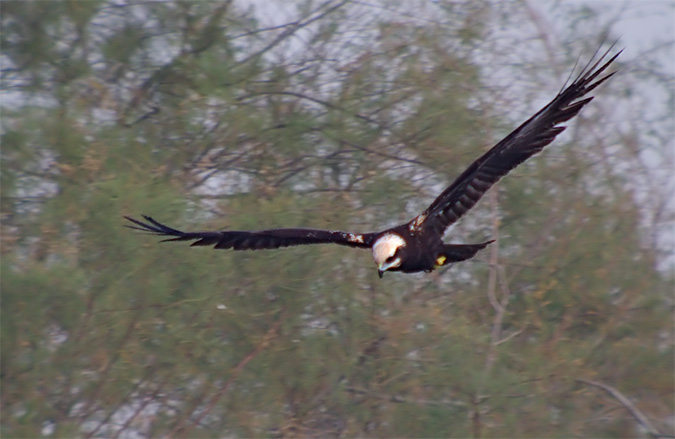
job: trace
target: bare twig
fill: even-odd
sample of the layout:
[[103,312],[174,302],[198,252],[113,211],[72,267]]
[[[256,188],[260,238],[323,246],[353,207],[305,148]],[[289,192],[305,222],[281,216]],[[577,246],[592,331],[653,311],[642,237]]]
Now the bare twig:
[[280,27],[287,27],[280,35],[263,48],[242,60],[239,64],[243,65],[252,60],[257,59],[275,47],[288,38],[292,36],[302,29],[339,9],[349,2],[345,0],[332,4],[330,0],[321,5],[301,20],[292,22]]
[[243,101],[254,97],[268,95],[278,95],[294,97],[312,102],[333,110],[339,111],[377,126],[383,129],[387,129],[387,127],[382,125],[380,122],[367,116],[357,112],[353,112],[338,105],[328,101],[313,97],[303,93],[291,91],[282,90],[280,91],[260,91],[239,97],[238,100]]
[[382,400],[394,403],[409,403],[443,407],[460,407],[465,409],[469,406],[466,402],[455,400],[440,400],[415,399],[411,399],[398,395],[389,395],[373,392],[369,390],[352,386],[346,386],[345,389],[349,393],[361,395],[375,399]]
[[[167,374],[160,382],[152,393],[152,394],[142,397],[141,400],[142,401],[132,415],[128,417],[128,418],[122,426],[117,432],[114,437],[114,439],[119,438],[143,410],[145,410],[150,404],[154,402],[170,378],[171,374]],[[127,404],[129,401],[129,399],[122,400]],[[93,432],[90,437],[94,436]]]
[[638,408],[633,403],[614,387],[595,381],[583,379],[578,379],[574,380],[577,382],[600,388],[620,402],[636,420],[641,425],[645,428],[652,437],[657,438],[673,438],[673,435],[666,435],[660,432]]
[[[229,389],[242,370],[246,367],[246,365],[268,347],[273,340],[277,337],[283,318],[283,313],[278,319],[270,328],[259,343],[246,355],[240,361],[233,369],[231,375],[224,384],[210,399],[206,407],[192,422],[193,425],[198,425],[213,409],[217,403]],[[180,422],[170,433],[169,437],[174,437],[181,433],[184,428],[184,422]]]
[[[491,191],[488,196],[491,205],[492,215],[492,234],[496,242],[492,245],[490,257],[490,274],[488,288],[488,298],[495,311],[492,327],[491,336],[491,345],[486,360],[485,371],[488,373],[496,358],[497,348],[500,344],[505,342],[523,332],[519,330],[503,339],[502,337],[503,322],[510,297],[510,290],[507,284],[506,275],[503,268],[499,263],[499,229],[498,206],[497,191]],[[497,299],[496,292],[497,286],[499,286],[502,294]]]
[[554,44],[552,40],[554,36],[549,25],[539,11],[531,5],[528,0],[523,0],[523,4],[526,12],[533,25],[534,25],[545,48],[545,50],[549,60],[549,65],[553,67],[559,75],[560,74],[557,62],[556,64],[554,54],[556,51],[554,48]]
[[497,212],[497,195],[496,190],[493,190],[488,193],[488,199],[491,207],[492,219],[492,237],[495,241],[490,247],[489,263],[490,267],[487,292],[488,298],[492,306],[497,314],[505,312],[496,296],[497,279],[498,275],[499,239],[499,228]]

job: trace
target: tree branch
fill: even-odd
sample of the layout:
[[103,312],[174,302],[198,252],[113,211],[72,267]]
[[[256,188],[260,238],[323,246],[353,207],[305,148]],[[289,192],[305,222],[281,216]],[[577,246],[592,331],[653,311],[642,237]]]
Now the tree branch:
[[[270,328],[259,343],[246,355],[240,361],[234,368],[230,376],[221,388],[212,396],[204,410],[191,423],[196,426],[210,413],[221,398],[229,389],[242,370],[246,367],[246,365],[268,347],[272,341],[278,335],[281,324],[284,320],[283,312],[279,318]],[[175,437],[183,432],[184,426],[184,422],[180,422],[170,433],[169,437]]]
[[596,387],[601,389],[613,397],[621,403],[636,420],[637,422],[645,428],[652,437],[657,438],[674,438],[674,435],[666,435],[660,432],[638,408],[627,398],[615,388],[599,382],[579,378],[574,381]]

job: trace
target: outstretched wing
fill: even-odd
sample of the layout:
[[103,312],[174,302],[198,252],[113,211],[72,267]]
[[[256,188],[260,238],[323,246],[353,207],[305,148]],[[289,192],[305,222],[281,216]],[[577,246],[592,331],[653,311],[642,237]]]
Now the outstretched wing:
[[291,246],[314,244],[336,244],[360,248],[370,248],[378,233],[357,234],[335,231],[307,229],[276,229],[256,231],[221,231],[185,232],[171,228],[159,222],[148,216],[143,215],[145,222],[128,217],[124,217],[133,224],[126,227],[151,233],[155,235],[171,237],[162,241],[194,241],[191,246],[212,246],[216,249],[250,250],[273,249]]
[[411,228],[435,227],[440,233],[456,221],[475,205],[487,190],[511,170],[550,144],[566,127],[558,125],[568,120],[578,114],[582,107],[591,101],[594,97],[589,97],[579,100],[613,75],[614,71],[599,79],[595,79],[619,56],[620,51],[600,67],[600,63],[608,55],[609,49],[589,69],[588,65],[571,84],[565,88],[548,104],[472,164],[446,189],[434,201],[424,212],[409,223]]

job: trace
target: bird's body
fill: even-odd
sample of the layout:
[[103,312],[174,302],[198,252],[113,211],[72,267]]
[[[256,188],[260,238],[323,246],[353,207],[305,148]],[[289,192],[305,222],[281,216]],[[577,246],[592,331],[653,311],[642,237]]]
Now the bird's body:
[[488,189],[511,170],[550,144],[566,127],[558,125],[574,117],[593,97],[582,98],[615,73],[610,73],[601,78],[596,79],[616,58],[620,52],[598,67],[609,51],[591,66],[587,66],[573,82],[565,88],[548,104],[473,163],[447,188],[440,194],[424,212],[408,222],[380,232],[364,233],[354,233],[313,229],[275,229],[256,231],[225,231],[183,232],[160,223],[144,215],[145,222],[126,217],[132,224],[128,227],[168,237],[165,241],[193,241],[192,246],[213,246],[218,249],[249,250],[268,249],[307,244],[337,244],[358,248],[371,249],[380,277],[386,271],[398,271],[406,273],[429,272],[440,266],[472,258],[475,254],[493,241],[467,245],[445,244],[442,239],[446,229],[472,208]]
[[460,245],[456,244],[445,244],[442,239],[442,234],[433,228],[414,228],[414,220],[407,224],[400,225],[382,232],[376,236],[373,246],[374,259],[385,262],[379,267],[380,275],[386,271],[400,271],[406,273],[413,273],[422,271],[429,272],[443,265],[469,259],[493,241],[489,241],[479,244]]

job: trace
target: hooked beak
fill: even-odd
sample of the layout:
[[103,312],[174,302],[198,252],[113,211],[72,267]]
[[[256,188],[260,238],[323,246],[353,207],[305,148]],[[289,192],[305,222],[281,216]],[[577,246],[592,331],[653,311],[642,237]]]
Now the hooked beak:
[[401,261],[400,257],[388,262],[386,261],[378,265],[378,274],[380,278],[382,278],[385,272],[393,268],[397,268],[401,265]]

